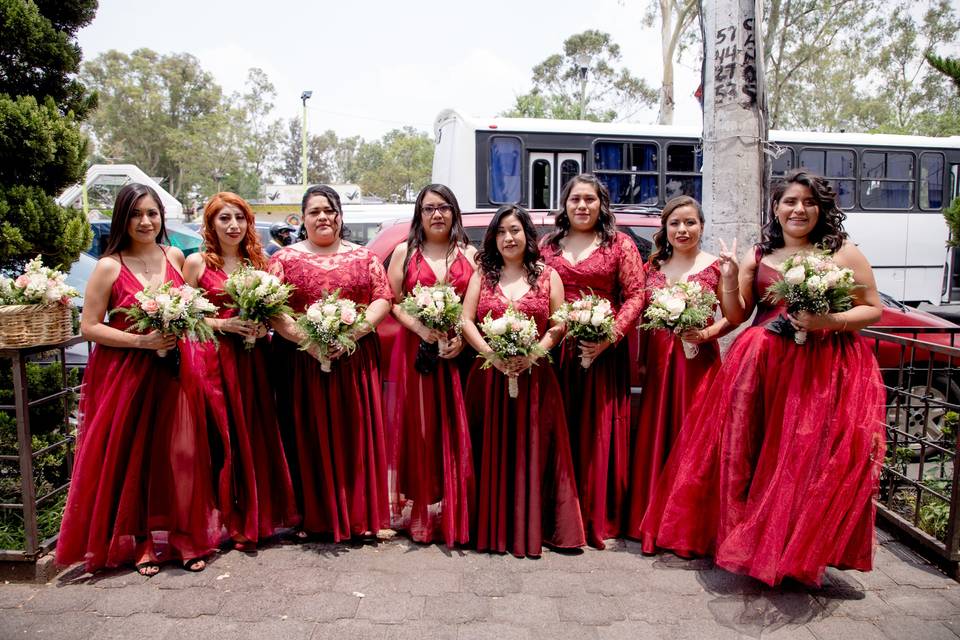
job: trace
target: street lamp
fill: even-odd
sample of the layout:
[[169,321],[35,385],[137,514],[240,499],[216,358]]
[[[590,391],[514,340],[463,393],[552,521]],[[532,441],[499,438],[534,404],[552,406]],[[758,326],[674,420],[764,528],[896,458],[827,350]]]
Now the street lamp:
[[580,88],[579,117],[581,120],[585,118],[586,100],[586,88],[587,76],[591,61],[591,56],[587,53],[583,52],[575,55],[575,61],[580,77],[581,84]]
[[303,106],[302,119],[302,185],[305,191],[307,185],[308,156],[307,153],[307,112],[306,103],[312,96],[312,91],[302,91],[301,98]]

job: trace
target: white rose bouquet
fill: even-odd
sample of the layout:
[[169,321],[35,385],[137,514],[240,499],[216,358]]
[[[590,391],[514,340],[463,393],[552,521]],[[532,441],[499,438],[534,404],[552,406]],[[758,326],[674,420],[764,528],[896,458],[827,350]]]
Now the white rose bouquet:
[[[269,319],[284,313],[293,313],[287,302],[293,290],[293,285],[282,284],[276,276],[244,264],[235,270],[225,281],[224,290],[234,300],[226,306],[238,309],[240,319],[265,324]],[[249,350],[256,344],[256,336],[247,336],[244,340],[245,348]]]
[[[799,252],[786,259],[779,268],[784,277],[770,285],[765,294],[767,299],[773,302],[786,301],[788,313],[806,311],[819,315],[847,310],[853,307],[853,291],[861,286],[855,283],[853,271],[848,268],[841,268],[832,259],[829,251]],[[796,344],[801,345],[805,343],[808,333],[804,330],[794,330],[787,319],[782,316],[767,325],[768,330],[780,334],[793,333]]]
[[[165,334],[198,341],[214,340],[213,331],[204,318],[217,312],[216,306],[203,296],[203,291],[185,284],[178,287],[168,281],[157,287],[148,287],[135,294],[138,304],[132,307],[121,309],[133,323],[128,330],[142,333],[152,330],[157,330]],[[168,354],[166,349],[156,351],[161,358]]]
[[320,353],[321,370],[327,373],[331,371],[331,360],[327,355],[333,347],[341,347],[350,355],[356,348],[356,341],[353,336],[355,331],[365,323],[365,308],[351,300],[340,297],[340,290],[337,289],[309,306],[303,315],[298,318],[297,325],[306,333],[306,338],[300,345],[300,350],[306,350],[313,346],[317,347]]
[[[581,297],[574,301],[565,303],[553,314],[552,320],[565,323],[567,328],[567,335],[588,342],[599,342],[605,340],[612,341],[616,338],[614,328],[615,318],[610,301],[593,293],[584,295],[581,291]],[[585,369],[589,368],[592,363],[592,358],[581,356],[581,366]]]
[[29,262],[24,273],[14,279],[0,277],[0,304],[19,305],[48,304],[69,304],[70,298],[80,295],[78,291],[65,283],[66,274],[60,271],[43,266],[40,255]]
[[[423,286],[418,283],[410,293],[400,302],[400,306],[406,313],[415,318],[429,328],[447,334],[452,330],[459,333],[462,310],[461,299],[451,285],[442,283],[431,286]],[[428,374],[435,369],[438,357],[438,345],[420,341],[414,368],[421,373]],[[439,346],[443,346],[444,339]]]
[[[648,321],[640,326],[645,329],[663,329],[679,334],[688,329],[699,329],[705,327],[714,314],[714,308],[718,300],[712,291],[703,289],[700,283],[683,281],[653,291],[650,302],[643,315]],[[682,341],[685,357],[689,359],[695,358],[699,351],[697,344]]]
[[[501,317],[494,319],[489,311],[479,326],[486,341],[491,348],[495,357],[505,360],[513,357],[534,355],[542,358],[547,355],[546,351],[539,343],[539,334],[535,320],[510,306]],[[519,388],[516,375],[509,375],[508,380],[508,391],[511,398],[518,398]],[[489,358],[482,368],[487,368],[493,365]]]

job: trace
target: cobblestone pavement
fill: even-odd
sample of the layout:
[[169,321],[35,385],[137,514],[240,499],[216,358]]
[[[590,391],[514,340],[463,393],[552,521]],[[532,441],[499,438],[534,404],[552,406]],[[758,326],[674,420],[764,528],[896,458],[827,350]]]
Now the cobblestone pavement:
[[606,639],[767,638],[790,639],[896,640],[955,639],[960,633],[960,586],[881,531],[875,571],[865,574],[830,570],[820,590],[791,584],[774,589],[714,568],[707,560],[683,561],[671,555],[642,556],[634,543],[615,542],[605,551],[586,550],[581,556],[546,552],[540,560],[524,560],[417,545],[403,539],[359,546],[273,544],[252,555],[230,550],[214,557],[206,571],[194,574],[166,565],[160,575],[146,580],[128,569],[90,576],[74,567],[47,585],[0,584],[0,638],[109,639],[113,638],[206,640],[244,638],[298,640],[337,638],[361,639],[586,638]]

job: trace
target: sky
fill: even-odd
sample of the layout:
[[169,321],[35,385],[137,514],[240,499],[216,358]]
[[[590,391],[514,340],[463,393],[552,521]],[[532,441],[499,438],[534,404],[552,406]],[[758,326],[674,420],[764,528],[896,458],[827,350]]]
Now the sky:
[[[485,2],[357,0],[307,2],[303,0],[164,0],[101,0],[95,20],[77,34],[86,61],[111,48],[127,53],[144,46],[160,53],[192,53],[227,92],[242,91],[248,68],[263,68],[277,89],[275,116],[300,118],[302,90],[314,91],[308,103],[308,129],[315,133],[332,128],[340,137],[356,135],[375,140],[391,129],[409,125],[431,133],[433,120],[442,109],[455,108],[472,115],[492,116],[511,107],[515,97],[530,90],[533,67],[553,53],[561,53],[564,39],[588,29],[606,31],[621,48],[623,66],[658,89],[661,76],[659,31],[642,27],[644,0],[489,0]],[[697,125],[701,113],[693,94],[699,82],[699,61],[691,54],[677,68],[675,125]],[[655,122],[656,107],[632,118],[640,122]]]

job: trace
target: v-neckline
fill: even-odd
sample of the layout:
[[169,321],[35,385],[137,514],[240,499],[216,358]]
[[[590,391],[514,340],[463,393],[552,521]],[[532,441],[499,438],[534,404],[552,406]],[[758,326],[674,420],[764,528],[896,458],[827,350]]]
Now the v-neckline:
[[451,262],[447,266],[444,278],[440,279],[431,264],[429,260],[425,255],[422,250],[418,248],[417,251],[420,255],[422,261],[430,271],[434,278],[435,284],[445,284],[447,283],[451,267],[459,258],[459,249],[457,250],[457,254]]
[[155,285],[143,282],[140,278],[122,259],[122,254],[120,255],[121,261],[121,267],[127,270],[127,271],[136,281],[144,291],[150,287],[160,286],[168,280],[167,275],[167,269],[169,262],[166,257],[166,253],[164,251],[164,265],[162,269],[162,277],[159,283]]
[[670,282],[665,273],[661,272],[668,287],[669,286],[673,286],[682,282],[689,283],[695,277],[706,271],[711,267],[718,261],[715,260],[710,263],[701,269],[695,272],[687,274],[684,279],[673,282]]
[[499,289],[499,294],[506,300],[512,304],[516,304],[522,300],[533,290],[533,286],[528,285],[528,289],[518,298],[514,299],[507,295],[505,291],[498,281],[497,286],[498,291]]
[[563,247],[559,247],[560,249],[559,256],[572,268],[576,268],[580,265],[588,260],[602,248],[602,243],[598,242],[596,244],[588,254],[580,259],[575,261],[569,259],[565,256]]

